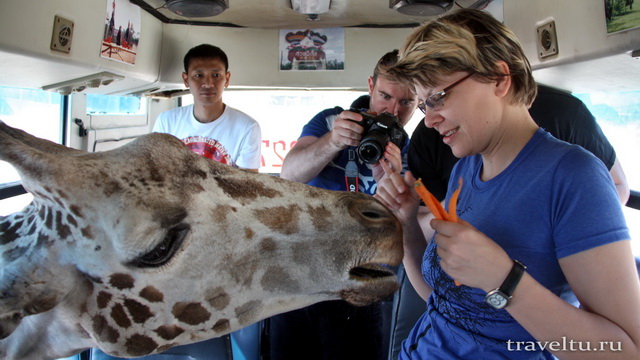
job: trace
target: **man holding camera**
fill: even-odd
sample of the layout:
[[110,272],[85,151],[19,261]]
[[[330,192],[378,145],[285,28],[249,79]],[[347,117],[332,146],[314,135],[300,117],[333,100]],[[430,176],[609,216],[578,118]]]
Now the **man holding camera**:
[[[280,177],[332,190],[349,190],[345,181],[345,170],[351,160],[356,162],[358,169],[358,191],[372,195],[375,194],[375,182],[383,176],[384,172],[379,163],[371,165],[354,155],[366,130],[363,121],[366,116],[357,111],[345,111],[340,106],[321,111],[306,124],[298,141],[285,157]],[[378,61],[373,74],[368,80],[370,99],[367,110],[354,105],[359,110],[377,114],[388,113],[397,117],[400,126],[404,126],[411,118],[417,106],[417,99],[412,90],[389,78],[387,71],[397,60],[397,49],[386,54]],[[408,143],[408,139],[402,146],[403,150],[391,143],[386,144],[381,160],[386,161],[394,172],[401,172],[404,164],[403,158],[406,153],[404,148]]]
[[[337,106],[320,112],[304,126],[301,136],[285,158],[280,177],[331,190],[356,191],[371,195],[375,194],[376,184],[385,174],[380,163],[384,161],[393,172],[399,173],[407,169],[406,158],[409,140],[402,128],[411,118],[417,106],[417,98],[411,89],[395,81],[386,71],[397,62],[398,51],[394,50],[384,55],[378,62],[368,82],[370,99],[367,105],[354,103],[348,112]],[[383,338],[383,313],[380,303],[362,307],[356,307],[344,301],[337,300],[320,303],[306,308],[275,316],[270,319],[270,351],[272,360],[297,359],[386,359],[387,345]]]

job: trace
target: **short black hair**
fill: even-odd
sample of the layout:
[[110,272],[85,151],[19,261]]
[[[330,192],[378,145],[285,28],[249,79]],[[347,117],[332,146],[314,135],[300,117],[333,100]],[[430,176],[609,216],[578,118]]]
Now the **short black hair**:
[[218,59],[222,61],[225,67],[225,71],[227,71],[229,66],[227,56],[225,52],[220,48],[216,46],[208,44],[201,44],[190,49],[186,54],[183,61],[184,65],[185,72],[187,72],[192,59],[200,58],[207,59]]

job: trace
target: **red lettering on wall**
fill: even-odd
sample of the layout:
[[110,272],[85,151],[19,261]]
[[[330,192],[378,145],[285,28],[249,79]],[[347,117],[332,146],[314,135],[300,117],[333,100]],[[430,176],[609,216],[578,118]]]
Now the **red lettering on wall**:
[[288,152],[297,142],[297,140],[288,142],[284,140],[262,140],[261,162],[262,172],[279,172],[285,157]]

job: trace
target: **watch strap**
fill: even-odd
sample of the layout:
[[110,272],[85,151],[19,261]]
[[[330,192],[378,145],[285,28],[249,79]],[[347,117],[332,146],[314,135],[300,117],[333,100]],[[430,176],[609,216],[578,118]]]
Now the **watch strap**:
[[510,298],[515,290],[516,287],[520,281],[527,267],[517,260],[513,260],[513,265],[508,275],[504,281],[499,288],[499,291]]

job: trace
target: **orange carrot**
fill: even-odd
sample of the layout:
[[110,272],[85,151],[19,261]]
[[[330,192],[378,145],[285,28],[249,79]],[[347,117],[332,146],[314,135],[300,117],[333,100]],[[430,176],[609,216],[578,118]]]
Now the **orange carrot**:
[[420,178],[415,183],[415,187],[416,191],[422,200],[427,206],[436,218],[440,220],[446,220],[448,216],[445,211],[441,205],[437,200],[428,190],[424,185]]
[[[462,185],[462,177],[459,180],[459,187],[454,192],[449,203],[449,210],[448,214],[437,200],[433,194],[429,192],[420,179],[415,182],[415,187],[417,192],[420,197],[437,219],[442,220],[457,222],[458,218],[456,211],[457,201]],[[455,286],[459,286],[462,284],[454,279]]]
[[457,222],[458,220],[456,209],[458,199],[459,195],[462,185],[463,181],[462,178],[459,178],[459,186],[454,192],[450,200],[449,205],[448,213],[449,217],[449,221]]

